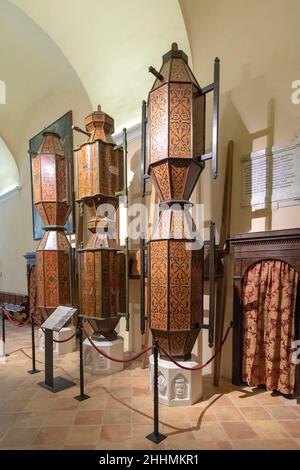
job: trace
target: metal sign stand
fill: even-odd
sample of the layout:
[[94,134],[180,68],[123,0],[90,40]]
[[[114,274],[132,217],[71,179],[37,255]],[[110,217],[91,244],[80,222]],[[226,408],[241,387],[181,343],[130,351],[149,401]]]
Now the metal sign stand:
[[59,332],[62,327],[69,321],[76,311],[76,308],[64,306],[59,306],[45,321],[42,326],[44,332],[45,346],[45,381],[37,384],[54,393],[58,392],[75,385],[75,383],[62,377],[53,377],[53,331]]
[[45,329],[45,381],[37,384],[54,393],[56,393],[72,386],[75,386],[75,383],[69,380],[62,377],[53,377],[53,330]]

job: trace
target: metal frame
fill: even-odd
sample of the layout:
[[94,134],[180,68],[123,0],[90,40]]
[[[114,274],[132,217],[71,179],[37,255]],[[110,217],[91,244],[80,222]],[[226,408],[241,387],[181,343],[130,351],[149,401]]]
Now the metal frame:
[[201,155],[200,160],[203,161],[212,160],[212,175],[215,180],[218,174],[218,140],[219,118],[219,95],[220,73],[220,60],[216,57],[214,61],[214,82],[208,85],[202,89],[201,95],[205,95],[210,92],[213,92],[213,114],[212,137],[212,152]]

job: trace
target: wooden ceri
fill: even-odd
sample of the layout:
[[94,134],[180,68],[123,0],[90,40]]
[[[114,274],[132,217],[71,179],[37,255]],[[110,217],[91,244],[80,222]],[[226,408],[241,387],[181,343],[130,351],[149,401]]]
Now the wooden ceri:
[[45,225],[45,233],[36,250],[37,282],[37,309],[45,321],[59,305],[70,305],[72,301],[71,269],[72,263],[72,256],[71,247],[65,232],[65,225],[71,210],[69,194],[68,167],[68,162],[64,154],[59,135],[53,132],[46,131],[43,135],[43,139],[37,154],[32,158],[33,188],[33,194],[34,204],[40,215]]
[[[247,270],[255,263],[265,260],[279,260],[289,264],[300,275],[300,228],[298,229],[279,230],[242,234],[237,234],[229,240],[230,244],[233,249],[234,262],[233,283],[233,341],[232,364],[232,381],[234,385],[242,385],[243,334],[243,305],[242,294],[243,280]],[[296,308],[295,323],[296,339],[300,339],[300,286],[298,286],[298,291]],[[296,365],[296,388],[297,402],[300,403],[300,365]]]
[[[214,315],[214,299],[211,303],[209,325],[203,324],[203,313],[204,247],[191,246],[195,241],[196,228],[187,208],[191,194],[207,160],[212,159],[212,173],[215,178],[217,174],[218,97],[219,93],[219,60],[215,59],[215,76],[213,84],[201,89],[189,66],[186,54],[173,43],[170,51],[163,56],[163,64],[159,72],[150,66],[149,71],[155,75],[156,79],[148,97],[147,113],[141,127],[144,129],[146,119],[146,130],[142,144],[142,150],[147,146],[144,142],[148,141],[148,172],[160,200],[160,218],[148,245],[148,319],[153,336],[168,353],[177,358],[185,360],[190,358],[192,350],[201,328],[209,328],[210,347],[213,345]],[[214,91],[213,135],[212,150],[211,154],[205,154],[205,96],[210,91]],[[144,172],[145,162],[142,158],[142,178]],[[212,231],[213,247],[214,251],[214,231]],[[211,299],[216,295],[213,288]],[[212,287],[215,280],[212,272]]]
[[93,234],[85,245],[81,244],[78,249],[79,267],[80,314],[87,319],[94,331],[94,338],[112,340],[117,339],[116,327],[125,309],[125,258],[124,253],[120,253],[120,247],[115,239],[109,231],[112,214],[110,210],[118,208],[119,202],[117,194],[123,190],[124,182],[124,162],[122,149],[116,148],[112,136],[114,129],[114,120],[107,114],[103,112],[99,106],[97,111],[92,113],[85,118],[86,131],[74,126],[74,130],[84,133],[88,136],[88,140],[75,149],[77,156],[78,202],[88,207],[91,217],[88,223],[88,228]]

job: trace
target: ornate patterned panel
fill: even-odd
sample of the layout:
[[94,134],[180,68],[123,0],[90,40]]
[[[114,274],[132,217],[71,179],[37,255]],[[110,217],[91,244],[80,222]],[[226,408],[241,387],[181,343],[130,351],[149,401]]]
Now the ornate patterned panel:
[[42,198],[40,181],[40,158],[41,157],[37,156],[32,160],[32,164],[33,184],[33,194],[34,204],[40,202]]
[[56,160],[56,176],[57,184],[56,182],[57,190],[57,201],[67,202],[66,201],[67,196],[66,173],[66,159],[59,156]]
[[168,241],[154,241],[149,243],[150,261],[150,289],[151,293],[150,306],[150,325],[151,329],[167,330],[168,326]]
[[189,353],[193,348],[199,334],[200,330],[200,329],[197,328],[190,331],[187,336],[186,341],[184,348],[185,354]]
[[43,254],[42,252],[38,252],[37,251],[36,256],[37,282],[37,304],[41,306],[41,305],[45,305],[44,284],[44,275],[43,258]]
[[165,84],[151,93],[149,100],[150,100],[150,113],[151,117],[150,138],[150,163],[154,163],[156,161],[168,157],[168,86]]
[[58,285],[59,281],[58,276],[59,275],[58,270],[58,251],[49,252],[51,251],[46,251],[43,258],[45,278],[44,277],[45,285],[45,307],[52,308],[56,308],[59,304],[59,294]]
[[187,355],[189,355],[190,351],[186,352],[185,346],[187,337],[188,337],[189,333],[188,331],[178,331],[174,332],[170,331],[169,336],[170,352],[172,356],[182,357],[182,358]]
[[42,197],[43,201],[55,201],[57,196],[56,179],[56,160],[54,155],[43,155],[41,162],[41,177],[42,193]]
[[151,171],[152,175],[155,179],[163,200],[167,200],[171,199],[171,189],[169,175],[169,167],[168,162],[165,162],[154,166]]
[[181,59],[179,59],[173,58],[171,66],[170,81],[178,81],[180,82],[189,81],[190,79],[186,69],[185,64]]
[[172,198],[177,199],[184,199],[184,192],[187,174],[190,163],[189,161],[185,162],[172,160],[169,164],[170,166],[170,172],[172,192]]
[[190,318],[190,283],[191,261],[191,253],[185,249],[185,241],[176,241],[170,240],[170,256],[169,260],[170,266],[170,275],[169,279],[170,289],[170,309],[169,307],[170,322],[169,326],[170,330],[182,330],[189,329],[191,325]]
[[[47,202],[49,203],[44,202],[43,205],[44,212],[46,215],[46,219],[48,219],[44,221],[44,218],[43,221],[48,225],[56,225],[57,223],[57,204],[54,202]],[[42,216],[41,212],[40,215]]]
[[181,157],[192,158],[192,130],[191,126],[192,118],[192,84],[169,83],[170,91],[170,114],[169,119],[170,123],[169,150],[169,157]]
[[77,161],[78,183],[78,198],[80,199],[87,196],[91,195],[92,191],[91,181],[90,174],[90,169],[92,166],[92,150],[90,145],[83,145],[77,153]]
[[59,305],[66,305],[71,303],[70,295],[70,270],[69,257],[68,252],[59,251],[58,255],[59,271]]

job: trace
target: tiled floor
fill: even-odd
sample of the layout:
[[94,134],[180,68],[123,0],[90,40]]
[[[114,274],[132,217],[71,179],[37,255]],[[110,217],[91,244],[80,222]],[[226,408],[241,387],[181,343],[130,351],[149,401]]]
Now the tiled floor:
[[[183,449],[300,449],[300,406],[293,400],[288,400],[281,397],[271,397],[270,393],[245,387],[240,389],[234,387],[227,381],[223,380],[219,389],[213,386],[209,377],[204,378],[204,396],[202,401],[194,406],[175,408],[160,406],[161,430],[168,438],[157,447],[144,437],[153,430],[153,406],[148,387],[148,372],[136,364],[122,372],[109,377],[97,377],[86,374],[86,391],[92,398],[81,403],[72,398],[79,393],[77,386],[56,394],[46,391],[36,384],[43,379],[43,373],[29,375],[26,371],[31,367],[30,331],[29,327],[17,329],[7,324],[7,352],[11,353],[4,364],[0,364],[0,449],[9,449]],[[78,352],[55,359],[55,375],[62,375],[78,383],[79,369]],[[43,362],[43,355],[38,351],[37,359]],[[44,364],[37,364],[42,369]]]

